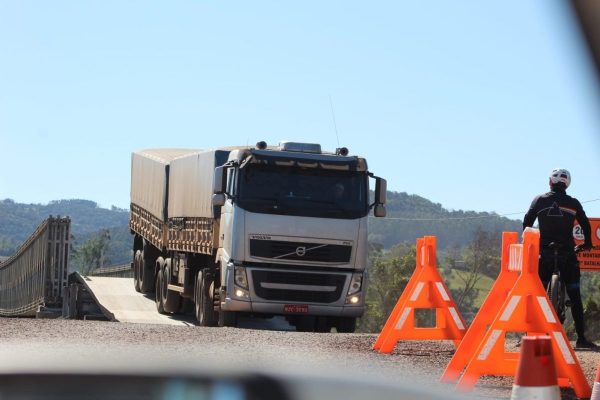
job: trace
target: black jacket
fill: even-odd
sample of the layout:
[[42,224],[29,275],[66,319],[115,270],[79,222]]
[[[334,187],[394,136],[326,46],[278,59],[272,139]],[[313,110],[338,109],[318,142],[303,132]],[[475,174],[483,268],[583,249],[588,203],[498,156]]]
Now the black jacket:
[[591,245],[591,229],[589,221],[579,201],[571,196],[567,195],[565,190],[559,187],[553,186],[550,192],[537,196],[533,201],[523,220],[523,230],[527,227],[531,227],[536,219],[538,219],[540,232],[540,245],[542,249],[553,242],[562,244],[565,249],[573,249],[575,245],[573,234],[574,221],[577,220],[583,231],[586,245]]

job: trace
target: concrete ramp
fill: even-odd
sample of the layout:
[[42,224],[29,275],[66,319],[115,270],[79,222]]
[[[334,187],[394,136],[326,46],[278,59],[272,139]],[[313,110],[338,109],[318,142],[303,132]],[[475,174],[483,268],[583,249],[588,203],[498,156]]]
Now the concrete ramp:
[[184,325],[189,326],[195,324],[178,317],[160,314],[157,311],[154,299],[145,295],[135,291],[132,278],[86,276],[79,279],[88,289],[92,296],[100,307],[103,313],[111,320],[121,322],[177,325]]

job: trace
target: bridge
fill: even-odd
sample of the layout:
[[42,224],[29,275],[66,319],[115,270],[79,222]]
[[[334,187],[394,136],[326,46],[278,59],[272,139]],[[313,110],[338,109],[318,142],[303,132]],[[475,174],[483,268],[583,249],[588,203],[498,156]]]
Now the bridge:
[[63,295],[67,280],[69,253],[70,218],[50,217],[43,222],[35,231],[20,247],[14,255],[3,261],[0,265],[0,316],[33,316],[46,310],[52,310],[61,309]]
[[48,217],[21,246],[14,255],[0,262],[0,316],[9,317],[59,317],[75,319],[98,319],[122,322],[164,324],[175,325],[194,325],[186,317],[158,314],[153,297],[136,292],[134,288],[131,266],[128,264],[96,269],[87,276],[83,276],[77,272],[69,273],[70,218],[66,217]]

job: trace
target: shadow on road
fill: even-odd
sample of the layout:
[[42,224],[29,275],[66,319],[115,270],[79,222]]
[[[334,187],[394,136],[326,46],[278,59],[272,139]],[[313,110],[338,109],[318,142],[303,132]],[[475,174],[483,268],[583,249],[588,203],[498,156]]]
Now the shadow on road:
[[[271,318],[265,318],[245,316],[239,316],[237,327],[243,329],[269,330],[278,331],[295,331],[295,328],[286,321],[284,317],[280,316],[276,316]],[[190,310],[189,312],[169,315],[166,316],[172,320],[181,322],[187,325],[192,326],[197,325],[197,321]],[[143,294],[148,299],[154,301],[154,294]]]

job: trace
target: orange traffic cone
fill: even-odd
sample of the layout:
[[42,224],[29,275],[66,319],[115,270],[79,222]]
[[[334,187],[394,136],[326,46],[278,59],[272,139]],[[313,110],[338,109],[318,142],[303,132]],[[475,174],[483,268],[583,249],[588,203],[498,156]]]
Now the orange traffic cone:
[[597,372],[596,377],[594,383],[592,392],[590,400],[600,400],[600,363],[597,370]]
[[520,357],[518,363],[516,375],[511,396],[511,400],[524,400],[528,399],[551,400],[560,400],[560,391],[558,385],[557,374],[552,353],[552,342],[550,336],[526,336],[522,338]]

